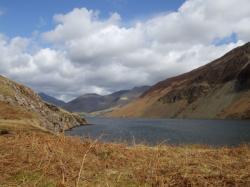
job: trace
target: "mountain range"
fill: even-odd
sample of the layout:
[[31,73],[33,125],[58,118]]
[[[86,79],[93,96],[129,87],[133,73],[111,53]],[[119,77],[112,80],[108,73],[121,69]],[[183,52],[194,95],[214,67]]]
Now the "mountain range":
[[83,95],[78,97],[67,103],[64,102],[50,96],[44,93],[39,93],[40,97],[45,101],[49,103],[51,103],[57,106],[62,107],[67,110],[74,112],[83,112],[88,113],[109,109],[115,107],[120,107],[125,105],[129,103],[137,98],[148,89],[151,88],[148,86],[143,86],[139,87],[135,87],[132,89],[128,90],[124,90],[118,91],[108,95],[99,95],[94,93],[86,94]]
[[150,118],[154,117],[161,118],[194,118],[213,119],[217,118],[222,119],[228,118],[233,119],[250,119],[250,43],[246,43],[245,45],[236,48],[214,61],[187,73],[182,74],[162,81],[156,84],[142,94],[139,98],[125,106],[116,109],[105,115],[111,117],[145,117]]
[[42,92],[38,93],[38,94],[42,99],[43,100],[47,102],[48,103],[50,103],[56,106],[61,107],[65,105],[66,103],[64,101],[57,99],[56,98],[46,94]]
[[94,93],[82,95],[67,103],[54,98],[43,93],[38,94],[47,102],[62,107],[67,110],[74,112],[94,113],[96,115],[104,115],[110,117],[122,117],[177,118],[184,118],[221,119],[229,118],[236,119],[250,119],[250,43],[246,43],[245,45],[235,48],[223,56],[203,66],[189,72],[161,81],[150,87],[148,86],[136,87],[130,90],[121,90],[108,95],[99,95]]

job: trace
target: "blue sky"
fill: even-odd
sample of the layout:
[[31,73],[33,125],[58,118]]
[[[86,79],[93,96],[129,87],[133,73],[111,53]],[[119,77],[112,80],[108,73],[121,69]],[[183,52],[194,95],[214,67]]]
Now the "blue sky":
[[167,0],[0,0],[0,10],[4,15],[0,17],[0,32],[6,35],[11,37],[16,36],[30,36],[32,32],[36,30],[43,31],[53,28],[53,15],[60,13],[66,13],[70,11],[74,8],[86,7],[87,9],[100,10],[100,17],[104,18],[108,17],[110,13],[115,12],[119,12],[122,18],[123,22],[129,22],[135,19],[145,19],[149,17],[162,12],[175,11],[180,7],[184,0],[175,0],[171,1]]

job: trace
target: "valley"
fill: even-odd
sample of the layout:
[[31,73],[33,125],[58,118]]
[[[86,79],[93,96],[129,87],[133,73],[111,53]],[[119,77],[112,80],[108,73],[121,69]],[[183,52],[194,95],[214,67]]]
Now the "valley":
[[250,15],[250,0],[177,0],[173,1],[161,0],[148,1],[138,0],[42,0],[0,0],[0,187],[250,187]]
[[[76,113],[72,113],[52,104],[54,101],[58,105],[65,104],[44,94],[42,99],[50,101],[45,102],[31,89],[23,85],[1,76],[0,81],[0,187],[19,186],[63,187],[70,186],[102,186],[105,182],[107,186],[198,186],[249,186],[250,150],[247,137],[242,135],[248,132],[247,126],[249,121],[232,121],[221,126],[222,121],[216,121],[211,120],[202,125],[200,121],[182,121],[182,125],[177,124],[181,121],[156,120],[132,119],[132,125],[122,119],[102,118],[101,122],[107,120],[108,124],[93,122],[92,129],[99,129],[101,133],[97,136],[87,137],[80,134],[64,134],[65,131],[70,129],[78,131],[76,127],[80,128],[85,132],[89,126],[85,126],[93,120],[88,120]],[[179,76],[168,79],[142,91],[136,92],[137,88],[128,91],[120,92],[106,96],[90,95],[85,95],[76,99],[76,111],[80,113],[88,107],[88,112],[94,111],[99,114],[117,117],[138,117],[207,118],[249,119],[249,43],[244,46],[231,51],[223,57],[205,66]],[[163,139],[184,137],[182,144],[156,143],[153,146],[142,141],[136,142],[136,138],[143,133],[148,128],[147,134],[157,136],[156,129],[159,134],[172,131],[171,136],[162,135]],[[102,138],[102,127],[106,130],[110,128],[115,135],[132,131],[137,126],[137,135],[132,143],[126,142],[105,142]],[[215,146],[196,143],[194,133],[199,140],[213,138],[211,142],[216,142]],[[105,109],[98,105],[103,102],[103,98],[114,96],[109,101],[105,100]],[[190,140],[186,139],[184,132],[189,133]],[[95,111],[95,109],[103,109],[103,112]],[[235,141],[235,137],[238,140],[246,140],[241,142]],[[122,126],[122,122],[129,124]],[[206,126],[208,130],[207,138],[206,133]],[[82,103],[77,101],[84,99]],[[216,141],[216,137],[222,139]],[[119,125],[114,123],[115,119]],[[220,145],[220,141],[225,143]]]

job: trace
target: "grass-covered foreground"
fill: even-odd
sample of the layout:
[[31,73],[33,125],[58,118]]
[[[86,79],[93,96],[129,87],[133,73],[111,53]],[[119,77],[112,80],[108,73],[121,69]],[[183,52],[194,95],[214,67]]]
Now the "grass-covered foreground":
[[120,144],[107,144],[89,140],[82,140],[79,138],[52,135],[48,133],[29,131],[22,131],[9,134],[0,135],[0,187],[20,186],[24,187],[35,186],[43,187],[66,186],[70,187],[79,186],[140,186],[250,186],[250,145],[245,145],[235,148],[212,148],[204,146],[163,146],[149,147],[141,145],[132,146],[128,146]]

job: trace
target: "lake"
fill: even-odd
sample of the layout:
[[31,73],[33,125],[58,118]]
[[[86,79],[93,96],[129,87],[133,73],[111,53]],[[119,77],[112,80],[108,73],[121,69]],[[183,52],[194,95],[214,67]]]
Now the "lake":
[[87,121],[92,125],[76,127],[65,133],[69,135],[87,137],[94,139],[100,138],[99,139],[104,142],[110,142],[134,144],[142,143],[150,145],[156,145],[161,143],[178,145],[181,144],[204,144],[214,146],[235,146],[244,143],[250,143],[250,121],[230,120],[198,120],[176,119],[128,119],[120,118],[122,119],[110,118],[87,118]]

